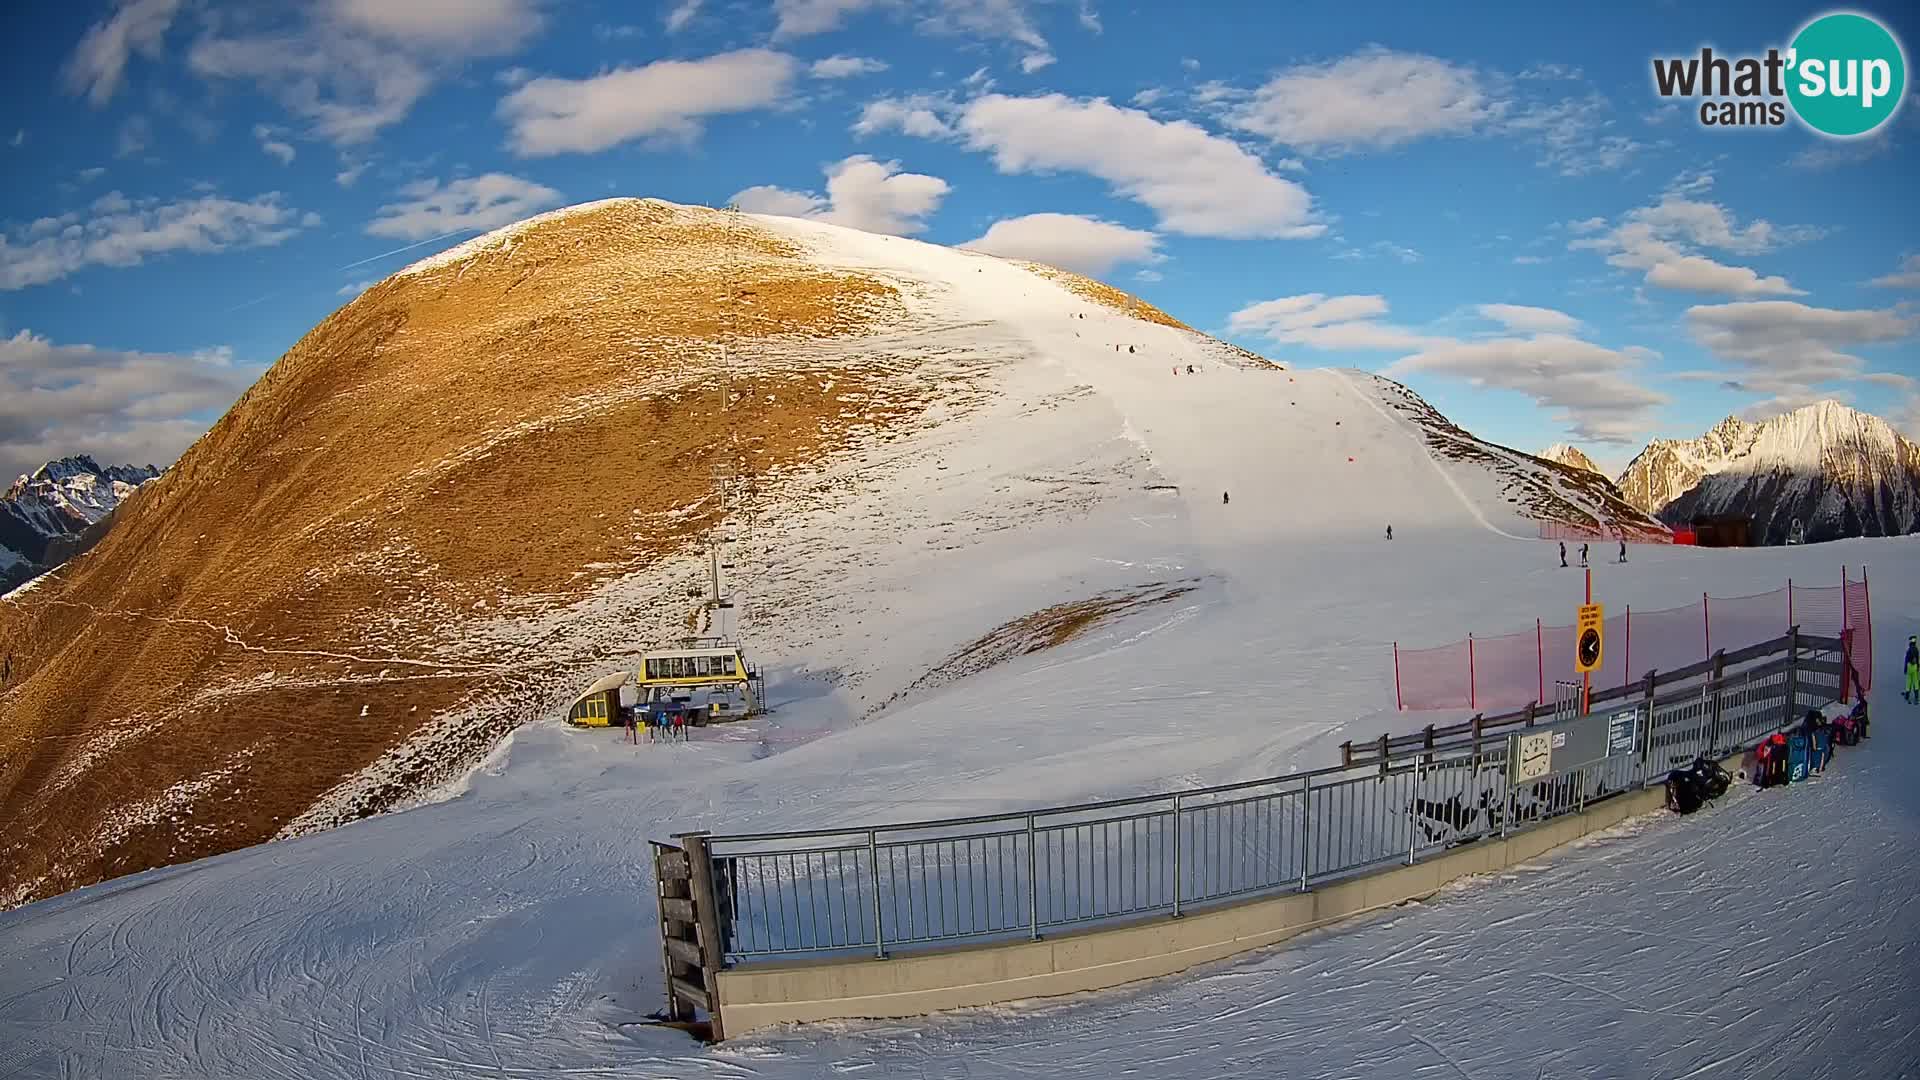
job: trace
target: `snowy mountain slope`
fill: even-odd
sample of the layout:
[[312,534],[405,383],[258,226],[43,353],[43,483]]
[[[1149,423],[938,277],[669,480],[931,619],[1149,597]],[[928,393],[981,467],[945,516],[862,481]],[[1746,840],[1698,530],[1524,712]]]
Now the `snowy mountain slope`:
[[[770,739],[811,739],[861,723],[919,739],[909,709],[978,683],[974,675],[935,692],[907,689],[971,642],[1036,611],[1146,584],[1196,581],[1195,592],[1129,620],[1199,670],[1289,651],[1323,658],[1264,688],[1304,694],[1327,673],[1359,667],[1351,627],[1298,638],[1268,625],[1277,607],[1308,618],[1302,551],[1393,542],[1422,554],[1534,535],[1540,516],[1646,520],[1567,471],[1471,438],[1395,383],[1354,372],[1290,370],[1199,334],[1123,293],[1058,271],[805,221],[620,200],[558,212],[478,239],[372,287],[301,340],[117,525],[93,555],[0,607],[0,638],[27,674],[0,693],[0,814],[28,825],[0,837],[0,902],[26,900],[118,874],[302,833],[414,801],[461,776],[518,724],[557,714],[582,684],[693,628],[715,629],[699,602],[708,530],[732,531],[737,630],[788,718]],[[1166,705],[1134,701],[1124,674],[1112,687],[1082,694],[1145,726],[1164,725]],[[1110,782],[1144,781],[1211,748],[1184,748],[1111,768]],[[1213,707],[1253,707],[1248,689],[1165,679]],[[995,747],[940,747],[944,763],[992,772],[1003,766]],[[1022,717],[1064,706],[1043,693],[1017,706]],[[1340,601],[1389,617],[1363,590]],[[714,465],[740,477],[717,493]]]
[[1578,448],[1565,443],[1555,443],[1540,452],[1537,457],[1588,472],[1601,473],[1600,469],[1594,461]]
[[[1744,1077],[1895,1076],[1912,1057],[1906,1014],[1920,929],[1902,905],[1920,848],[1914,737],[1889,682],[1876,697],[1876,736],[1816,783],[1775,792],[1741,793],[1692,820],[1646,819],[1531,867],[1452,889],[1441,897],[1183,977],[1051,1002],[907,1021],[813,1026],[710,1047],[641,1022],[662,1001],[644,839],[687,828],[846,823],[998,810],[1269,774],[1331,758],[1342,721],[1391,699],[1381,646],[1389,633],[1443,640],[1469,616],[1499,630],[1579,602],[1580,577],[1557,570],[1547,548],[1470,531],[1385,551],[1383,540],[1280,543],[1245,580],[1219,579],[1080,641],[998,665],[859,727],[841,725],[831,691],[788,697],[767,721],[698,731],[689,746],[624,746],[617,733],[572,731],[548,721],[520,729],[453,800],[80,890],[0,915],[0,1017],[19,1077],[571,1075],[804,1078],[846,1072],[885,1076],[1272,1076],[1278,1061],[1306,1076],[1466,1071],[1477,1077],[1682,1075],[1718,1064]],[[1883,540],[1749,553],[1747,557],[1661,546],[1594,569],[1597,597],[1654,607],[1676,592],[1753,593],[1786,578],[1826,576],[1837,560],[1871,563],[1885,672],[1920,613],[1920,565],[1904,543]],[[1122,540],[1123,514],[1062,529],[1057,539],[1096,550]],[[1859,823],[1830,845],[1795,844],[1809,820]],[[1808,1019],[1802,1039],[1780,1049],[1781,1015]],[[1132,540],[1144,549],[1169,521],[1150,517]],[[1455,1001],[1444,1023],[1407,1001]]]
[[49,569],[72,555],[88,530],[104,521],[137,487],[160,474],[154,466],[100,466],[88,456],[80,455],[49,462],[30,474],[20,475],[0,499],[0,588]]
[[1920,449],[1881,419],[1826,400],[1755,424],[1730,417],[1698,440],[1654,442],[1631,462],[1619,482],[1629,501],[1678,525],[1698,515],[1736,514],[1753,517],[1756,543],[1786,543],[1798,522],[1810,543],[1852,536],[1904,535],[1920,528]]

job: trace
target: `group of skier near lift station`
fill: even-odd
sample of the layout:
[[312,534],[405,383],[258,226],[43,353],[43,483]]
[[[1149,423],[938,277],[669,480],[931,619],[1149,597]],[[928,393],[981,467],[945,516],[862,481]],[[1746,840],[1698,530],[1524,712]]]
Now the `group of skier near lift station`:
[[[1589,547],[1588,543],[1582,543],[1579,550],[1580,566],[1589,566]],[[1565,568],[1569,566],[1566,543],[1562,540],[1559,544],[1560,567]],[[1626,542],[1623,538],[1619,543],[1617,562],[1624,563],[1628,561],[1627,546]]]

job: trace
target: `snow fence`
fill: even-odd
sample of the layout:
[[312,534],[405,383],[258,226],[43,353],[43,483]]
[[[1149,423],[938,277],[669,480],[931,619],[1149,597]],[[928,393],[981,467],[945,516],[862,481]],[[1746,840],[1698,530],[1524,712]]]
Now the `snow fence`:
[[[1740,650],[1777,637],[1796,625],[1806,634],[1837,637],[1844,631],[1854,631],[1854,661],[1863,691],[1872,689],[1871,605],[1867,579],[1852,580],[1843,567],[1841,585],[1814,587],[1789,582],[1781,589],[1748,596],[1716,598],[1703,593],[1697,603],[1651,611],[1627,607],[1606,621],[1602,667],[1592,678],[1595,689],[1627,686],[1644,678],[1648,671],[1677,669],[1710,660],[1716,651]],[[1422,650],[1393,645],[1396,704],[1401,711],[1449,709],[1502,710],[1552,704],[1555,683],[1580,680],[1574,664],[1575,626],[1548,626],[1538,620],[1531,630],[1494,637],[1476,637]]]

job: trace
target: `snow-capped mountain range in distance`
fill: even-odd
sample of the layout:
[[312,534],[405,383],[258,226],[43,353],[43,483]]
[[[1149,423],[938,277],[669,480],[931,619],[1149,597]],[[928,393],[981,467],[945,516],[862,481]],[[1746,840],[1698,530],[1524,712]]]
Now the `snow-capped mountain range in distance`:
[[75,455],[48,462],[32,473],[20,475],[0,498],[0,586],[9,588],[50,569],[86,548],[88,531],[101,524],[137,487],[161,474],[154,465],[101,466],[87,455]]
[[1600,467],[1589,457],[1577,448],[1563,443],[1555,443],[1536,455],[1540,458],[1573,468],[1592,473],[1604,475]]
[[[1819,542],[1857,536],[1898,536],[1920,531],[1920,448],[1880,418],[1827,399],[1759,422],[1729,417],[1695,440],[1653,440],[1614,481],[1628,502],[1674,526],[1699,517],[1729,515],[1751,518],[1753,543]],[[1538,456],[1574,467],[1600,471],[1578,449],[1558,444]]]

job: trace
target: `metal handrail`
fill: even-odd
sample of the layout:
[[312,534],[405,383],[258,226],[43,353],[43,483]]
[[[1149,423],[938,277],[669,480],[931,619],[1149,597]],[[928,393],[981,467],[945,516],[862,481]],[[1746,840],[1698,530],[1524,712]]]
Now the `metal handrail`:
[[[883,832],[895,832],[1024,821],[1029,816],[1055,816],[1142,805],[1169,800],[1177,793],[1183,800],[1262,786],[1300,782],[1306,779],[1363,772],[1377,775],[1382,764],[1377,758],[1349,766],[1340,765],[1207,786],[1057,806],[1029,808],[984,815],[928,819],[884,824],[730,834],[699,832],[673,834],[676,838],[688,835],[706,835],[710,843],[741,843],[774,840],[793,840]],[[1389,768],[1413,758],[1459,750],[1459,745],[1426,747],[1423,733],[1389,739],[1389,750],[1411,749],[1419,752],[1387,759]],[[1726,663],[1747,662],[1787,647],[1793,635],[1786,636],[1726,654]],[[1697,693],[1704,687],[1727,684],[1733,679],[1772,670],[1777,664],[1782,670],[1789,661],[1786,657],[1759,668],[1723,676],[1716,685],[1713,681],[1686,688],[1687,695]],[[1801,634],[1798,641],[1802,650],[1815,652],[1840,650],[1840,639]],[[1712,669],[1710,660],[1696,670],[1679,668],[1670,678],[1693,678]],[[1471,732],[1472,724],[1435,730],[1436,738]],[[1482,723],[1483,733],[1496,722],[1490,718]],[[1655,702],[1669,700],[1656,695]]]
[[718,883],[720,961],[865,949],[884,958],[889,948],[1024,936],[1152,914],[1174,917],[1248,896],[1306,890],[1450,847],[1582,810],[1593,802],[1660,782],[1670,768],[1700,755],[1725,756],[1793,723],[1804,705],[1837,696],[1845,665],[1824,662],[1843,647],[1834,640],[1802,637],[1788,655],[1730,673],[1721,655],[1716,679],[1663,690],[1651,679],[1625,704],[1640,716],[1635,751],[1571,765],[1539,778],[1517,779],[1508,770],[1508,732],[1430,747],[1423,742],[1364,765],[1329,767],[1188,789],[984,815],[844,827],[725,835],[679,834]]

